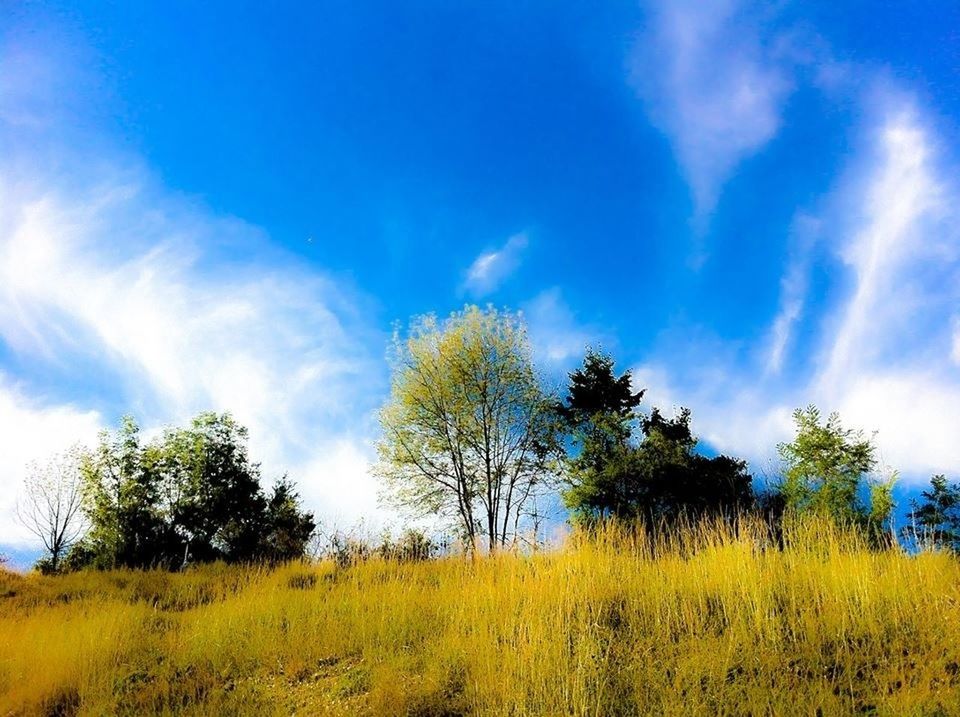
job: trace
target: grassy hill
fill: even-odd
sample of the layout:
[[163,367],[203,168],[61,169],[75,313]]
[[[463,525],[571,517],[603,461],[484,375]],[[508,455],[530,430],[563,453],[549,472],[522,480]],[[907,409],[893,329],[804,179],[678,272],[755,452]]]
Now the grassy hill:
[[960,714],[960,561],[944,553],[870,552],[857,538],[812,522],[790,529],[784,550],[774,548],[756,525],[738,531],[702,527],[656,545],[643,535],[611,528],[593,540],[575,535],[560,549],[531,556],[505,555],[473,560],[455,557],[417,564],[372,560],[352,566],[290,564],[276,569],[209,566],[182,573],[114,571],[49,577],[1,574],[0,589],[0,714],[222,714],[389,715],[872,714]]

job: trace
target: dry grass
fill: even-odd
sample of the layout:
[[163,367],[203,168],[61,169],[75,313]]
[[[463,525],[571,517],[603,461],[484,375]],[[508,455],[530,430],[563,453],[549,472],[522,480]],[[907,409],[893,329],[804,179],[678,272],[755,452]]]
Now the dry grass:
[[508,555],[472,561],[452,558],[418,565],[371,561],[351,567],[289,565],[273,571],[212,566],[183,574],[152,572],[82,573],[53,578],[0,575],[0,714],[233,714],[386,715],[875,714],[889,715],[960,714],[960,562],[948,554],[869,551],[854,539],[819,524],[792,528],[786,550],[771,549],[755,525],[738,532],[700,527],[669,545],[654,546],[643,536],[612,529],[596,539],[572,538],[564,549],[531,557]]

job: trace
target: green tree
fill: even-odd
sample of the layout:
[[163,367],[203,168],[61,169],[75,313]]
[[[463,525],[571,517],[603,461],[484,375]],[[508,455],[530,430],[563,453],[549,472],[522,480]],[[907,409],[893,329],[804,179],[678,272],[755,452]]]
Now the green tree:
[[245,560],[253,558],[258,549],[264,514],[268,506],[260,485],[260,465],[250,461],[247,450],[248,431],[229,415],[207,412],[196,416],[188,427],[168,429],[161,440],[150,453],[151,461],[162,473],[167,496],[165,509],[177,540],[183,544],[183,553],[193,560],[204,561],[216,559]]
[[918,547],[946,548],[960,553],[960,485],[949,483],[943,474],[932,476],[930,490],[922,492],[920,501],[914,500],[908,522],[903,531],[906,537],[913,540]]
[[116,433],[102,432],[97,447],[84,456],[82,466],[85,488],[87,516],[91,527],[87,544],[82,545],[82,552],[92,556],[96,565],[103,568],[120,566],[143,567],[155,564],[160,553],[164,530],[163,520],[158,506],[160,485],[158,473],[143,458],[144,449],[141,443],[139,427],[134,419],[128,416],[123,418]]
[[[862,432],[844,428],[838,415],[833,413],[824,421],[819,410],[813,405],[804,410],[798,409],[793,414],[797,432],[792,442],[778,445],[778,451],[784,467],[782,481],[779,487],[787,511],[810,512],[828,516],[840,522],[868,527],[880,534],[884,531],[893,509],[892,487],[895,476],[885,481],[870,478],[877,464],[875,445]],[[869,494],[867,503],[861,498],[865,487]]]
[[519,316],[490,308],[485,310],[470,306],[441,322],[431,315],[413,320],[407,339],[394,335],[392,392],[380,415],[383,436],[379,444],[378,474],[384,479],[390,501],[415,516],[437,516],[454,521],[471,547],[484,537],[491,552],[510,543],[515,536],[526,504],[545,485],[554,467],[558,439],[553,400],[543,391],[533,367],[527,334]]
[[566,463],[566,488],[563,497],[575,520],[589,522],[606,517],[625,519],[644,519],[648,525],[674,521],[682,516],[693,517],[736,512],[751,506],[753,501],[752,482],[745,463],[725,456],[709,458],[697,453],[698,442],[690,430],[690,412],[684,408],[675,419],[667,419],[655,408],[645,418],[636,413],[644,392],[633,392],[630,371],[616,375],[612,356],[589,349],[581,367],[571,373],[566,397],[557,410],[570,433]]
[[[690,411],[684,408],[676,418],[667,419],[655,408],[641,423],[642,439],[636,442],[631,434],[627,440],[611,442],[604,436],[616,435],[620,425],[610,415],[605,419],[611,426],[607,431],[597,430],[587,436],[581,457],[574,459],[571,485],[564,494],[565,502],[577,519],[589,522],[598,518],[643,519],[648,527],[672,523],[684,517],[729,516],[750,508],[753,503],[752,479],[743,461],[724,456],[706,457],[697,453],[698,441],[690,432]],[[602,460],[581,461],[583,455],[602,456]],[[591,442],[601,435],[601,447],[595,450]]]
[[643,392],[633,392],[630,371],[617,376],[614,370],[615,362],[611,356],[589,348],[581,367],[570,373],[567,393],[557,410],[571,438],[565,465],[564,503],[581,519],[608,514],[622,515],[633,502],[632,490],[635,486],[635,450],[630,441],[637,418],[635,410],[642,400]]
[[302,510],[292,483],[283,477],[266,496],[260,486],[260,466],[248,459],[247,431],[228,414],[201,413],[186,427],[166,429],[160,437],[145,446],[140,440],[138,427],[132,419],[124,419],[116,434],[103,433],[98,448],[88,454],[84,462],[88,515],[92,527],[88,539],[71,551],[70,565],[92,564],[99,567],[127,566],[138,567],[161,565],[169,567],[220,559],[232,562],[263,560],[277,561],[302,556],[315,526],[313,515]]
[[636,418],[635,411],[642,400],[644,391],[634,392],[632,388],[632,379],[629,370],[617,377],[614,370],[615,361],[609,354],[590,348],[586,354],[582,366],[569,374],[569,383],[565,400],[558,406],[558,412],[568,425],[575,429],[588,430],[595,421],[610,418],[622,421],[630,421]]
[[261,527],[259,544],[257,548],[257,557],[272,562],[281,562],[296,559],[304,556],[308,544],[316,529],[316,523],[312,514],[302,510],[299,496],[290,480],[285,476],[274,485],[271,493],[267,500],[263,524]]

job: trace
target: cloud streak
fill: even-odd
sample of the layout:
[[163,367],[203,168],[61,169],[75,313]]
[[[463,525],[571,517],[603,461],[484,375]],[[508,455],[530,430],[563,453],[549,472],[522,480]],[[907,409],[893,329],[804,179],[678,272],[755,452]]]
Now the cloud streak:
[[816,218],[801,214],[795,220],[791,238],[792,248],[787,269],[780,282],[780,308],[770,330],[770,344],[765,371],[767,375],[778,374],[782,370],[786,352],[790,346],[795,326],[802,318],[808,290],[808,276],[810,268],[812,249],[820,230],[820,223]]
[[528,244],[528,238],[526,234],[520,233],[512,236],[498,249],[480,254],[474,261],[468,269],[461,289],[475,298],[480,298],[492,293],[520,266],[522,255]]
[[826,410],[839,410],[847,423],[876,433],[883,461],[902,470],[908,480],[924,480],[931,472],[949,470],[960,463],[960,413],[960,378],[951,360],[955,340],[953,311],[960,296],[960,219],[952,209],[960,198],[960,188],[946,179],[952,174],[938,155],[935,133],[906,95],[884,87],[876,93],[864,151],[825,203],[822,215],[804,222],[841,229],[827,260],[846,267],[831,287],[833,302],[817,307],[818,314],[804,319],[819,330],[820,350],[801,353],[794,374],[780,375],[791,328],[810,307],[803,305],[808,273],[813,269],[809,246],[795,254],[782,280],[780,308],[770,327],[767,351],[759,365],[721,359],[705,362],[691,353],[688,361],[670,364],[655,358],[639,367],[637,373],[651,381],[650,400],[681,401],[699,408],[695,418],[703,436],[720,449],[743,453],[760,465],[769,465],[775,444],[791,436],[790,410],[813,401]]

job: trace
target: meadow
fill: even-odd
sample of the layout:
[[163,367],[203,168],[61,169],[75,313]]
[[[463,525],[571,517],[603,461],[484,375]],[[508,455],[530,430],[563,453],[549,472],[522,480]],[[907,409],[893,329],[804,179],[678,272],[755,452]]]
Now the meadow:
[[642,532],[610,527],[593,536],[572,534],[563,546],[529,555],[509,553],[472,559],[458,555],[419,563],[372,559],[352,565],[292,563],[275,568],[208,565],[178,573],[158,571],[84,571],[57,576],[0,574],[0,715],[200,714],[441,715],[821,714],[960,715],[960,562],[949,553],[870,549],[858,536],[812,520],[788,525],[780,545],[758,524],[698,526],[657,542]]

